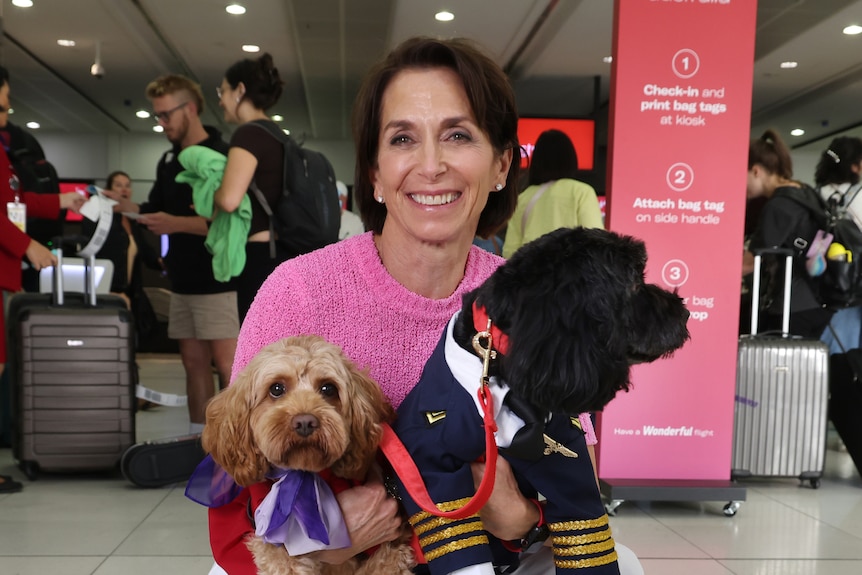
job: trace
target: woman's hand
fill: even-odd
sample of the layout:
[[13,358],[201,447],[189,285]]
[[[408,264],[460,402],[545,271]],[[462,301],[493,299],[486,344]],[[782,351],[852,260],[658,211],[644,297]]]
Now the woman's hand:
[[[507,541],[519,539],[525,535],[540,519],[537,507],[521,493],[510,466],[506,460],[498,454],[496,468],[494,488],[488,501],[480,511],[480,515],[485,529],[499,539]],[[485,470],[485,463],[471,463],[475,487],[478,488]]]
[[32,238],[25,252],[26,257],[30,262],[33,268],[38,271],[44,268],[53,266],[57,263],[57,259],[55,255],[44,246]]
[[69,193],[61,193],[59,198],[60,202],[60,209],[67,209],[71,210],[75,213],[79,213],[80,209],[87,200],[82,195],[75,192]]
[[399,513],[397,502],[389,496],[383,484],[379,469],[375,466],[370,473],[368,480],[365,484],[343,491],[336,496],[349,533],[352,546],[347,549],[321,551],[314,554],[315,558],[326,563],[340,564],[371,547],[395,540],[403,533],[403,520]]

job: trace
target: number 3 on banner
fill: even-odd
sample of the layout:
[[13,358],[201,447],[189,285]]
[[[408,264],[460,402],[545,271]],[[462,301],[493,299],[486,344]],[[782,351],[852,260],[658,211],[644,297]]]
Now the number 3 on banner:
[[667,286],[677,288],[685,284],[689,278],[689,269],[686,263],[681,260],[675,259],[667,262],[662,269],[662,279]]

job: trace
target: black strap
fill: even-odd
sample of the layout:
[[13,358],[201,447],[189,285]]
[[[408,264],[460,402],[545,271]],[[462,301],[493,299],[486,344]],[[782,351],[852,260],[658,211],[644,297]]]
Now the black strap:
[[[269,134],[283,145],[283,169],[282,194],[286,189],[289,194],[290,190],[287,187],[288,180],[289,148],[289,138],[273,123],[267,120],[262,121],[255,121],[249,122],[249,125],[257,126]],[[275,216],[271,206],[269,205],[262,192],[253,179],[248,188],[254,193],[269,219],[269,227],[270,235],[269,246],[270,258],[275,260],[276,256],[275,229],[274,220]]]
[[252,529],[255,530],[256,528],[256,524],[254,518],[254,510],[252,507],[252,500],[250,495],[247,501],[247,516],[251,524]]
[[832,335],[836,342],[842,353],[846,354],[847,352],[836,332],[833,327],[830,321],[827,326]]
[[274,219],[273,212],[264,195],[253,179],[249,186],[249,188],[258,200],[269,219],[269,229],[270,233],[269,246],[270,259],[276,258]]

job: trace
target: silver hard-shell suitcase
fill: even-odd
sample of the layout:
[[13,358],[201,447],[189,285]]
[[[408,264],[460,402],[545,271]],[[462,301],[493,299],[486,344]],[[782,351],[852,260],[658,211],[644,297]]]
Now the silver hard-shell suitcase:
[[137,377],[135,364],[133,319],[123,300],[117,296],[96,296],[94,288],[93,261],[89,258],[85,294],[68,294],[63,292],[61,264],[55,268],[53,294],[18,294],[10,300],[8,320],[8,355],[13,406],[13,454],[23,472],[34,480],[40,470],[57,471],[99,470],[117,468],[122,454],[135,440],[135,385]]
[[752,476],[797,477],[802,481],[809,481],[813,488],[819,487],[825,461],[828,393],[828,346],[817,340],[803,339],[789,335],[789,316],[792,254],[785,250],[761,250],[786,255],[783,320],[782,333],[777,335],[758,334],[758,312],[762,261],[761,252],[755,255],[751,334],[742,336],[739,341],[731,477],[735,479]]

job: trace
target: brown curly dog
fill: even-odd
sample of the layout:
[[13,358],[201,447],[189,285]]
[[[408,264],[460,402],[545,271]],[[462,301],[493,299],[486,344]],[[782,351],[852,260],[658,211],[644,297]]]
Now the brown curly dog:
[[[335,477],[362,482],[374,462],[381,433],[380,423],[393,420],[394,412],[376,383],[344,356],[340,348],[316,336],[302,336],[283,339],[262,349],[227,389],[213,398],[206,411],[206,424],[202,438],[204,448],[241,487],[269,480],[274,470],[297,470],[318,473],[327,469]],[[404,536],[398,540],[381,546],[366,559],[355,558],[341,565],[331,565],[319,562],[307,555],[290,556],[283,545],[268,543],[256,535],[246,541],[260,573],[266,575],[285,575],[410,574],[415,558],[409,544],[409,529],[405,528]]]

